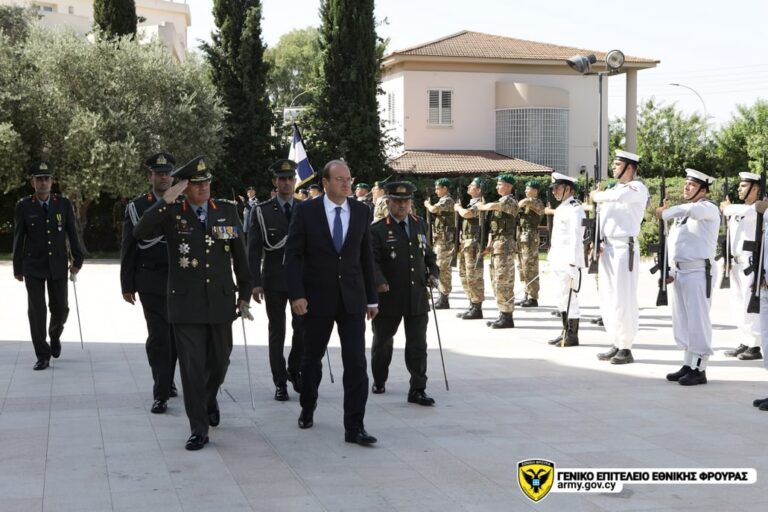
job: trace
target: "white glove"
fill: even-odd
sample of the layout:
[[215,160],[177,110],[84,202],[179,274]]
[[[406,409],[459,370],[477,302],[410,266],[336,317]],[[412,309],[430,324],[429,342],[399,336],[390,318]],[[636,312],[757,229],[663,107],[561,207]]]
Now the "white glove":
[[254,320],[254,316],[250,313],[250,309],[249,305],[242,303],[239,307],[240,313],[242,317],[243,318],[252,321]]
[[69,280],[73,282],[73,283],[77,281],[77,274],[75,273],[70,272]]

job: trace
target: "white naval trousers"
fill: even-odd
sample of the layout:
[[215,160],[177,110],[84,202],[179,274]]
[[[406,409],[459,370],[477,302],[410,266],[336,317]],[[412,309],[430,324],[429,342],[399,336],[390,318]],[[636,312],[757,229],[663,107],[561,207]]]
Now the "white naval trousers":
[[[558,311],[567,311],[569,295],[571,288],[571,279],[569,271],[553,270],[553,274],[560,289],[560,298],[558,306]],[[568,309],[568,319],[580,319],[580,310],[578,300],[578,293],[574,290],[571,295],[570,306]],[[578,276],[573,284],[574,288],[579,288]],[[586,269],[582,269],[582,282],[585,277]]]
[[673,291],[672,298],[672,316],[674,340],[679,347],[692,353],[697,356],[709,356],[713,354],[712,347],[712,327],[710,315],[711,299],[706,298],[706,287],[705,268],[700,269],[676,270],[671,270],[674,280],[671,286]]
[[639,242],[635,240],[634,249],[633,271],[629,273],[629,261],[630,251],[628,241],[624,239],[620,240],[610,240],[602,246],[602,255],[599,261],[598,270],[600,310],[604,326],[614,345],[620,349],[631,349],[638,330],[639,309],[637,296],[640,260],[639,259]]
[[761,336],[761,324],[760,315],[756,314],[747,313],[747,307],[752,292],[751,287],[754,280],[754,272],[748,276],[744,274],[743,270],[747,266],[746,262],[739,263],[733,261],[730,274],[731,294],[731,303],[733,318],[737,325],[742,335],[741,343],[749,347],[756,347],[760,346]]

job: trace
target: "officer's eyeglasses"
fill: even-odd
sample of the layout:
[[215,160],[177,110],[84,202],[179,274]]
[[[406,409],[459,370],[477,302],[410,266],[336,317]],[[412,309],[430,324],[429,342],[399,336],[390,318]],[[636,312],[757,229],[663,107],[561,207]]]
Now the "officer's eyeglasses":
[[354,182],[354,178],[336,177],[335,177],[331,179],[335,181],[339,184],[350,184]]

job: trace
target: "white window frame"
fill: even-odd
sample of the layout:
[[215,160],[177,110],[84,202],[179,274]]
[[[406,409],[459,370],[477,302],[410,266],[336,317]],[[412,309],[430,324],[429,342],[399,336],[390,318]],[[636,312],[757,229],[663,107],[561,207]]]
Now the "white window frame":
[[[453,108],[455,101],[455,97],[454,90],[450,88],[431,88],[427,90],[426,120],[428,127],[452,127],[454,123]],[[437,92],[437,120],[435,123],[430,115],[431,107],[430,102],[433,93]],[[443,106],[446,94],[448,95],[450,104],[448,113],[449,119],[444,119],[445,107]]]
[[391,91],[387,93],[387,121],[391,124],[395,124],[396,120],[396,97],[395,92]]

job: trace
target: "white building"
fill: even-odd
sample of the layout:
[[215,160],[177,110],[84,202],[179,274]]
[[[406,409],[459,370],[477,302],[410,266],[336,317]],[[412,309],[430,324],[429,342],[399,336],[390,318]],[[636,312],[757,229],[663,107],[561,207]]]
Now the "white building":
[[[498,172],[501,168],[521,173],[550,168],[576,176],[582,168],[592,172],[598,141],[599,94],[597,75],[580,75],[567,65],[566,59],[578,55],[595,54],[598,60],[592,67],[592,71],[605,71],[605,53],[466,31],[392,53],[383,60],[382,87],[384,93],[379,99],[384,120],[392,135],[404,144],[391,157],[390,165],[399,172],[439,174],[443,165],[447,169],[465,168],[473,172]],[[620,72],[627,74],[627,149],[634,150],[636,142],[636,98],[637,70],[655,67],[657,60],[627,56]],[[607,169],[608,125],[607,112],[608,80],[603,78],[603,132],[602,169]]]
[[[190,9],[185,0],[135,0],[137,15],[140,20],[138,27],[139,36],[143,41],[158,40],[179,60],[183,61],[187,52],[187,30],[191,23]],[[47,27],[69,27],[77,33],[84,36],[92,30],[94,17],[93,12],[93,0],[0,0],[0,4],[9,5],[34,5],[42,16],[40,23]]]

